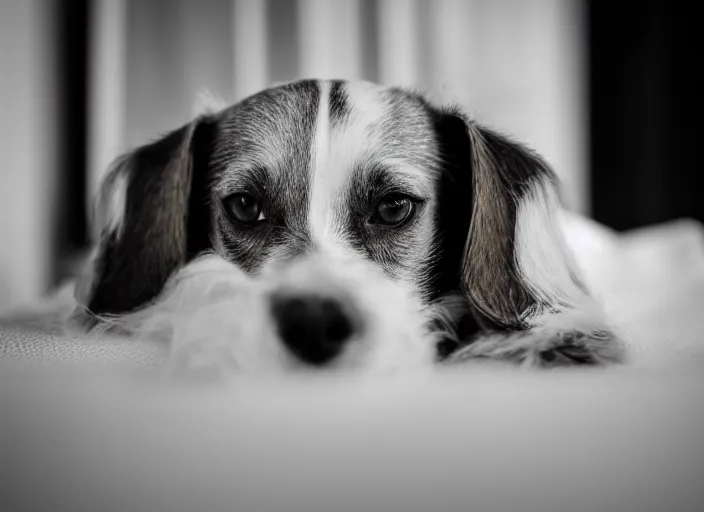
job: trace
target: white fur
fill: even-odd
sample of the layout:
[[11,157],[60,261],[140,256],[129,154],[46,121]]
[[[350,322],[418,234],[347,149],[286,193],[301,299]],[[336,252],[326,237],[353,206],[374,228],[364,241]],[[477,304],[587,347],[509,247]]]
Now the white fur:
[[[361,81],[345,82],[344,89],[350,116],[338,125],[331,124],[329,117],[330,82],[320,81],[320,99],[313,151],[312,184],[309,217],[311,231],[315,245],[331,250],[348,251],[345,240],[341,238],[337,223],[347,215],[347,195],[353,183],[351,178],[355,168],[367,169],[376,163],[404,177],[410,191],[428,200],[428,211],[435,209],[435,177],[431,168],[419,169],[405,153],[394,153],[389,150],[392,142],[382,127],[389,107],[384,96],[386,89],[370,82]],[[429,280],[423,271],[428,268],[422,264],[434,257],[432,240],[434,233],[431,215],[426,215],[418,226],[422,240],[415,248],[417,264],[409,266],[412,270],[398,276],[398,280],[413,284],[419,291],[423,291]],[[408,153],[412,152],[418,148],[408,147]]]
[[340,193],[347,176],[346,164],[331,159],[331,140],[329,110],[330,83],[326,81],[320,81],[320,99],[315,130],[315,139],[311,147],[312,176],[311,197],[309,209],[309,219],[311,234],[315,243],[332,238],[335,231],[333,225],[334,203],[342,198],[334,196]]
[[96,204],[95,219],[95,226],[100,232],[96,233],[96,240],[104,233],[113,234],[118,237],[121,235],[126,211],[127,196],[129,181],[129,169],[121,167],[111,172],[101,189],[98,200]]
[[410,290],[382,278],[377,270],[361,258],[348,257],[343,261],[327,254],[300,258],[292,262],[272,262],[255,279],[215,255],[204,256],[185,267],[169,281],[163,294],[151,305],[137,312],[103,320],[107,325],[126,331],[134,337],[168,342],[171,346],[170,370],[177,373],[225,376],[244,373],[271,374],[305,370],[305,366],[288,353],[275,332],[275,323],[270,315],[268,297],[272,291],[283,288],[315,293],[351,301],[360,309],[366,327],[360,335],[348,342],[346,350],[330,367],[338,371],[384,372],[406,367],[429,368],[433,358],[434,338],[426,329],[426,317]]
[[330,125],[329,109],[330,82],[321,81],[320,101],[311,158],[313,177],[309,218],[314,239],[319,243],[337,239],[336,213],[342,209],[355,165],[363,168],[370,163],[379,163],[399,174],[407,177],[416,194],[423,197],[432,197],[434,189],[434,175],[426,170],[419,169],[400,158],[385,154],[386,145],[385,132],[377,127],[387,114],[383,94],[384,89],[368,82],[353,82],[343,85],[350,111],[349,119],[337,126]]
[[577,285],[573,278],[577,268],[570,250],[565,243],[561,221],[561,206],[554,186],[541,180],[535,180],[528,189],[519,204],[516,215],[515,241],[516,261],[521,277],[534,296],[553,309],[590,302],[584,290]]

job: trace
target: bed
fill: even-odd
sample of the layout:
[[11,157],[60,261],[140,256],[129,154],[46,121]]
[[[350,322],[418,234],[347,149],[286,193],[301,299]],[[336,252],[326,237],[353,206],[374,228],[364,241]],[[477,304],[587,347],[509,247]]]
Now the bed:
[[281,379],[238,379],[226,385],[203,382],[181,387],[161,381],[153,371],[166,354],[166,347],[114,338],[63,338],[46,318],[15,311],[0,321],[0,510],[340,510],[655,511],[704,510],[704,228],[685,220],[618,235],[583,218],[568,217],[565,231],[594,290],[628,342],[631,356],[626,365],[601,369],[530,371],[480,364],[411,375],[346,377],[321,375]]

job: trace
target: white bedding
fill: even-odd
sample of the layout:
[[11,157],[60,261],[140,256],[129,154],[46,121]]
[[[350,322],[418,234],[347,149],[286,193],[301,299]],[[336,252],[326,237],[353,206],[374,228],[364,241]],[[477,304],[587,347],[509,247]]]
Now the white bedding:
[[629,232],[625,234],[617,234],[580,216],[569,219],[565,232],[590,286],[604,306],[611,320],[624,334],[631,352],[631,365],[662,365],[699,359],[704,355],[704,310],[704,229],[701,224],[690,220],[681,220]]
[[0,487],[0,510],[20,500],[31,510],[346,510],[649,511],[704,510],[704,342],[700,333],[704,324],[704,236],[700,225],[685,221],[619,237],[582,219],[571,219],[567,231],[578,258],[619,329],[626,334],[633,356],[626,366],[594,370],[564,370],[534,373],[489,366],[467,367],[425,375],[365,378],[323,376],[277,381],[240,380],[223,387],[174,388],[142,374],[75,369],[72,375],[0,373]]

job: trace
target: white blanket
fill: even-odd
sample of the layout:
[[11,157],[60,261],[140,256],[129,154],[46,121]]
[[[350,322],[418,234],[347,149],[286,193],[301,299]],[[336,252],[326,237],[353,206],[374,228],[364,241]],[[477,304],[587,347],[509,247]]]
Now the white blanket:
[[704,227],[695,221],[683,220],[618,234],[581,217],[568,218],[566,233],[571,246],[586,275],[587,281],[605,308],[611,320],[623,333],[629,343],[631,354],[631,365],[661,365],[699,360],[704,356],[704,244]]

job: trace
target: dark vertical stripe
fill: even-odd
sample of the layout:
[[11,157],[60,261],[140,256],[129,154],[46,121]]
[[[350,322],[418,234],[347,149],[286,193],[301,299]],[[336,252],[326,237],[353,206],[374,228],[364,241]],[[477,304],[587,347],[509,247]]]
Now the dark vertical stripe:
[[704,205],[698,187],[691,185],[699,181],[701,104],[696,66],[691,64],[698,61],[697,22],[694,9],[654,0],[645,0],[636,7],[628,3],[608,2],[589,2],[590,114],[592,209],[595,219],[616,229],[623,230],[682,217],[704,220]]
[[378,4],[378,0],[362,0],[360,8],[362,48],[362,78],[374,82],[379,81],[379,40],[378,33],[379,27]]
[[298,0],[268,0],[266,17],[267,23],[269,66],[268,74],[272,83],[285,82],[299,78],[313,78],[311,77],[299,77],[298,63],[300,59],[298,12],[299,6]]
[[329,97],[329,111],[330,123],[332,127],[345,122],[349,115],[349,110],[348,97],[344,86],[344,82],[338,80],[332,81]]
[[435,47],[433,37],[430,20],[432,19],[431,2],[417,0],[418,16],[416,22],[417,31],[419,40],[419,53],[418,57],[420,69],[417,86],[423,89],[431,89],[435,85],[432,79],[436,74],[436,69],[433,63],[433,55]]
[[63,0],[56,3],[57,14],[56,18],[58,90],[59,163],[60,177],[57,184],[58,202],[53,220],[54,246],[56,253],[52,259],[54,263],[53,278],[55,284],[67,278],[75,277],[75,260],[88,243],[87,214],[85,201],[86,189],[87,103],[89,10],[91,6],[90,0]]

